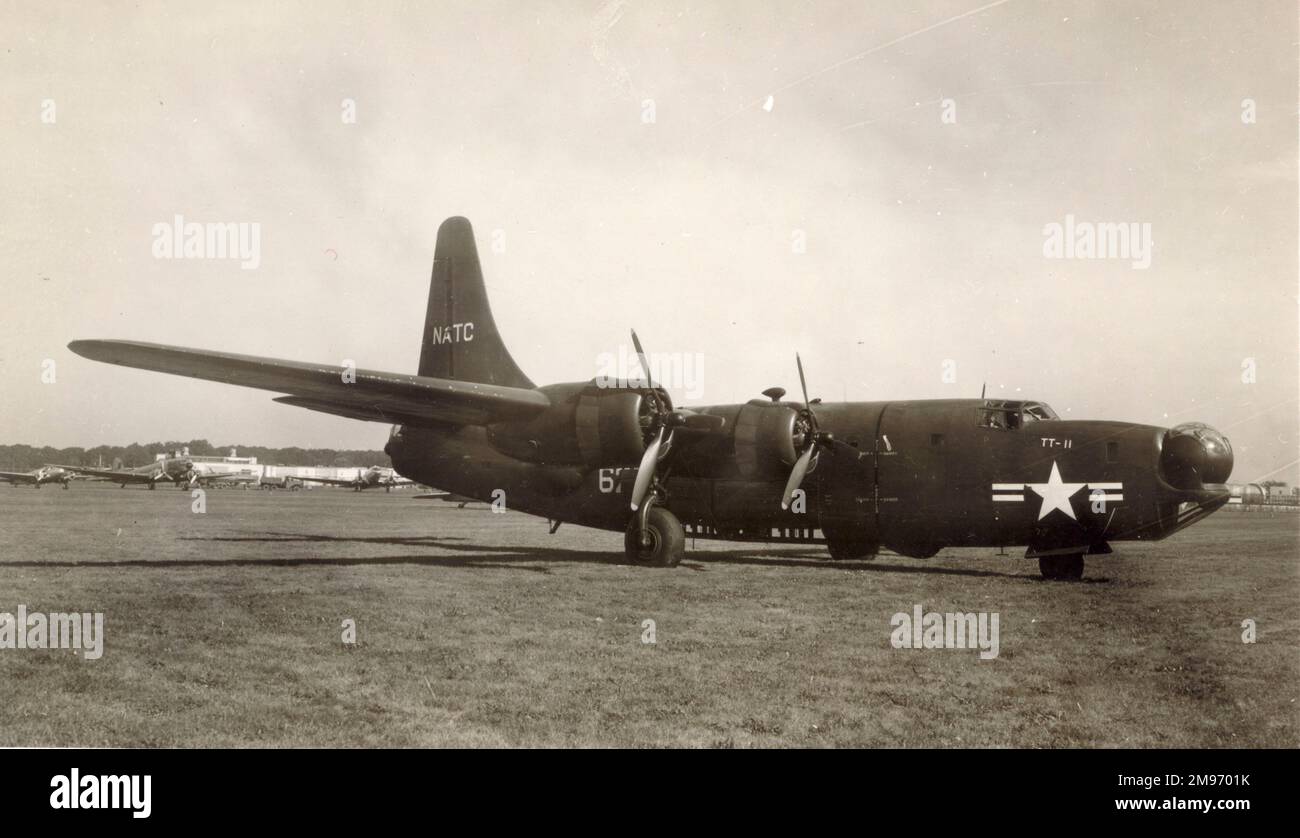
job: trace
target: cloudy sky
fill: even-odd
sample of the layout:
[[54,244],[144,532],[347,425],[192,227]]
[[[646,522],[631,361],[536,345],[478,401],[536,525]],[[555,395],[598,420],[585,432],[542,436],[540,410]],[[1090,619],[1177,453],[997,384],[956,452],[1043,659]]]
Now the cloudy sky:
[[[746,400],[772,384],[797,389],[794,352],[802,353],[814,395],[861,400],[978,396],[979,391],[1045,399],[1063,415],[1161,424],[1203,420],[1227,432],[1237,448],[1236,480],[1297,476],[1297,19],[1291,3],[994,2],[844,3],[514,3],[5,4],[0,39],[0,263],[5,288],[0,346],[0,441],[62,446],[204,437],[215,443],[381,447],[387,429],[272,404],[270,394],[95,364],[65,350],[72,338],[126,338],[414,373],[436,228],[447,215],[466,215],[474,223],[497,321],[520,365],[537,383],[586,379],[636,328],[650,351],[703,358],[699,404]],[[153,228],[174,219],[259,224],[260,262],[155,259]],[[1145,271],[1126,259],[1047,258],[1045,226],[1077,222],[1149,225],[1154,246]]]

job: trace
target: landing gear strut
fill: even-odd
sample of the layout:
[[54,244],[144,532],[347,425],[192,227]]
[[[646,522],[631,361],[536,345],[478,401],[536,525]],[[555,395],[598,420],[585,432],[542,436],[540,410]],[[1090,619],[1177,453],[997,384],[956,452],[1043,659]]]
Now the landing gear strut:
[[660,506],[652,504],[644,515],[644,530],[641,525],[642,515],[633,515],[625,535],[625,551],[629,562],[638,565],[660,567],[674,567],[682,560],[685,550],[685,534],[680,522],[671,512]]
[[1043,556],[1039,557],[1040,572],[1043,579],[1048,580],[1078,580],[1082,578],[1084,567],[1084,554],[1079,554],[1069,555]]

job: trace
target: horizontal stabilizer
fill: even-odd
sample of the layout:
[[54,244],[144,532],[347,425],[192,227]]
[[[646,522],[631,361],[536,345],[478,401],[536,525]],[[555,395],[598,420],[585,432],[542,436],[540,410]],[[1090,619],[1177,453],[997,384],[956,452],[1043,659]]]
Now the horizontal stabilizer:
[[550,406],[549,398],[537,390],[342,367],[139,342],[111,340],[77,340],[67,346],[74,352],[91,360],[284,393],[283,403],[356,419],[423,426],[482,424],[530,418]]

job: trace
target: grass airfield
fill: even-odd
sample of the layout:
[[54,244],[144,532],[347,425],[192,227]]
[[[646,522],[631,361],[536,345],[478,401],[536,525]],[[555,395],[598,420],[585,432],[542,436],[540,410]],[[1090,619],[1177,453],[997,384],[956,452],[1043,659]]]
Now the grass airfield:
[[[104,656],[91,662],[65,650],[0,650],[0,746],[860,746],[1203,747],[1300,746],[1300,515],[1224,511],[1162,543],[1116,545],[1116,555],[1090,558],[1082,583],[1044,583],[1022,550],[950,550],[924,561],[885,554],[872,561],[831,563],[820,549],[698,542],[679,569],[641,569],[622,565],[621,535],[565,526],[550,536],[545,521],[518,513],[413,500],[410,492],[208,490],[205,514],[194,514],[189,492],[76,482],[71,489],[0,488],[0,611],[103,611]],[[981,662],[977,650],[893,649],[890,619],[918,604],[927,611],[1000,613],[1000,656]],[[343,619],[356,620],[356,645],[341,642]],[[1243,644],[1241,622],[1256,620],[1257,643]],[[642,642],[646,619],[655,621],[655,644]]]

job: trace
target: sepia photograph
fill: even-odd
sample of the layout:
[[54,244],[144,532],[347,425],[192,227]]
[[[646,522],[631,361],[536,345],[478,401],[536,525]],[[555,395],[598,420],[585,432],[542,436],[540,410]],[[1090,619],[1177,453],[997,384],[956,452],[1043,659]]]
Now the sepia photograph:
[[[1300,322],[1297,72],[1300,37],[1295,3],[1085,0],[381,2],[17,2],[0,5],[3,313],[0,346],[0,744],[6,748],[178,750],[353,749],[1268,749],[1300,747]],[[123,808],[149,818],[149,785],[65,761],[39,778],[42,808]],[[1105,807],[1168,805],[1149,777],[1108,774]],[[1242,789],[1217,789],[1192,804],[1231,810]]]

